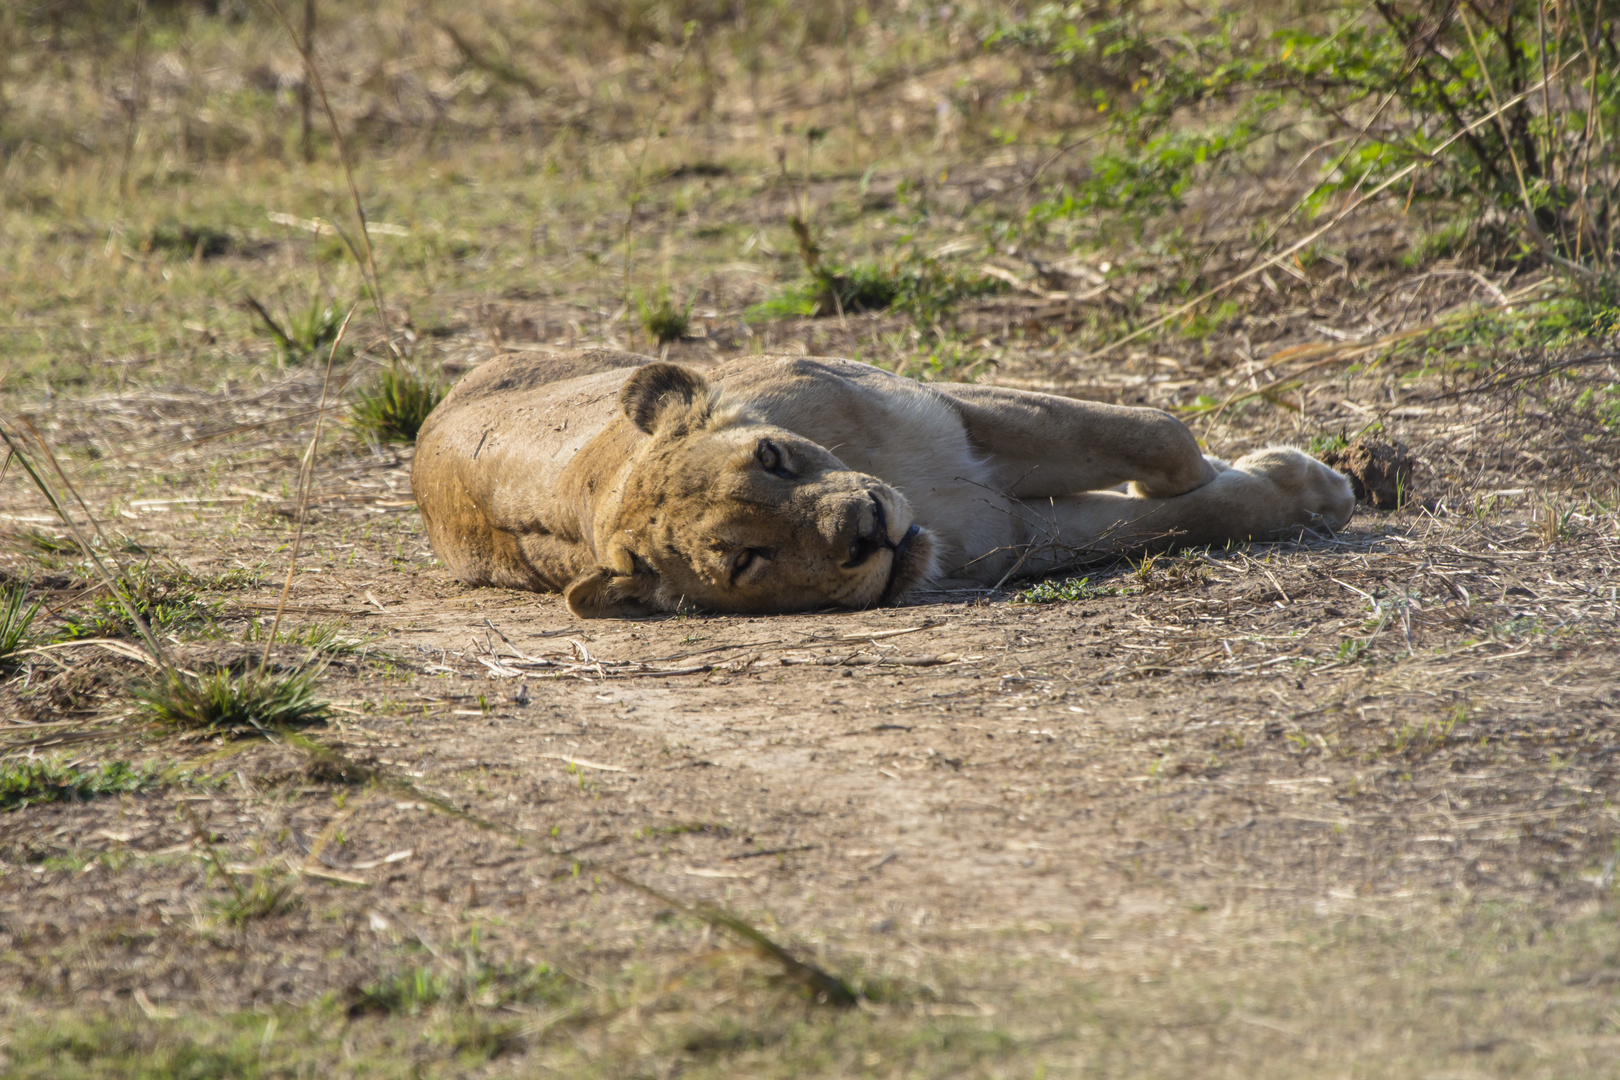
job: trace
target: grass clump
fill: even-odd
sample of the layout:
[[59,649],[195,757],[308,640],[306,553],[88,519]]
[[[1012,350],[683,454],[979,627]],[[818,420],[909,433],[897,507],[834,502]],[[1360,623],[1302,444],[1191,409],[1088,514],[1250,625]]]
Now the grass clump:
[[491,964],[469,953],[465,971],[457,975],[442,975],[427,967],[414,967],[391,973],[356,990],[349,1006],[350,1017],[366,1014],[417,1015],[441,1003],[451,1005],[465,1004],[484,1008],[541,1003],[555,1005],[564,1003],[574,996],[578,987],[566,976],[545,964],[529,965]]
[[382,371],[374,381],[359,391],[351,407],[351,422],[363,434],[380,442],[413,442],[424,422],[444,395],[444,390],[437,380],[428,380],[403,367],[394,367]]
[[[1576,401],[1576,409],[1589,410],[1592,416],[1601,426],[1610,431],[1620,432],[1620,383],[1612,383],[1599,388],[1586,388]],[[0,641],[1,648],[4,641]]]
[[240,246],[229,232],[206,225],[200,226],[172,222],[159,225],[140,238],[138,246],[142,252],[157,252],[199,259],[213,258],[232,253]]
[[115,761],[100,765],[80,768],[54,758],[30,758],[0,761],[0,810],[12,810],[53,802],[81,802],[98,796],[137,791],[152,785],[158,774],[157,769],[139,769],[124,761]]
[[29,554],[42,556],[59,555],[76,555],[79,550],[77,544],[68,538],[35,528],[24,530],[5,530],[0,536],[23,547]]
[[[322,621],[303,626],[276,631],[275,643],[299,646],[321,654],[335,656],[360,654],[378,635],[355,637],[347,635],[343,626],[338,621]],[[256,618],[249,625],[242,640],[247,643],[264,643],[270,635],[268,626]]]
[[843,265],[826,260],[808,225],[797,216],[790,219],[807,276],[752,308],[747,313],[750,320],[796,317],[816,317],[893,310],[909,315],[920,329],[933,331],[941,324],[950,308],[960,301],[1005,290],[1005,282],[963,270],[909,246],[888,260],[862,260]]
[[289,312],[285,317],[285,325],[277,321],[257,299],[249,295],[245,302],[250,311],[257,315],[262,325],[256,328],[261,336],[269,337],[275,345],[278,361],[283,364],[300,364],[324,358],[327,352],[337,341],[346,317],[330,304],[323,304],[318,296],[313,298],[308,309],[302,312]]
[[950,308],[959,301],[1000,292],[1006,285],[1000,281],[960,270],[930,256],[914,253],[889,260],[863,260],[844,266],[820,263],[806,279],[796,282],[749,310],[750,320],[791,317],[819,317],[831,315],[893,310],[909,315],[920,328],[931,328],[941,322]]
[[397,1015],[417,1015],[452,995],[453,989],[452,981],[426,966],[418,966],[391,974],[359,988],[355,993],[349,1008],[350,1016],[370,1014]]
[[641,323],[648,336],[659,344],[674,342],[686,337],[690,329],[693,299],[689,299],[684,308],[678,307],[673,300],[669,288],[666,284],[651,297],[639,294],[635,298],[635,304]]
[[316,696],[321,667],[306,667],[285,673],[251,671],[237,674],[224,667],[198,676],[173,671],[133,690],[140,712],[150,721],[173,729],[210,734],[255,734],[275,729],[300,728],[326,722],[331,710]]
[[293,891],[293,879],[286,876],[274,877],[259,874],[250,887],[243,888],[231,880],[232,894],[229,898],[210,902],[209,907],[219,919],[233,926],[241,926],[255,920],[288,913],[298,908],[299,902]]
[[43,603],[39,600],[25,609],[27,588],[19,583],[0,587],[0,673],[15,665],[15,655],[31,641],[30,632],[31,626]]
[[65,615],[57,632],[58,640],[76,640],[90,638],[136,638],[142,636],[142,628],[135,625],[131,615],[139,619],[145,630],[155,633],[167,633],[212,624],[223,604],[203,600],[197,591],[195,578],[187,573],[176,574],[159,571],[148,562],[127,571],[114,582],[119,596],[99,596],[86,607]]

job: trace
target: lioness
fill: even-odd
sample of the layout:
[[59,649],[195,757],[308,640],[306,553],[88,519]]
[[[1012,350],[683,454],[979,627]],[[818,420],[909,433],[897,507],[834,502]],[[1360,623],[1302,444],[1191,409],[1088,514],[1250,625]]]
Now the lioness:
[[1229,465],[1203,455],[1188,428],[1164,412],[978,385],[920,384],[864,364],[839,359],[754,357],[725,362],[708,373],[605,349],[547,356],[510,355],[476,368],[438,405],[419,434],[411,482],[435,553],[456,576],[470,584],[564,592],[569,609],[581,617],[632,617],[689,606],[718,612],[769,613],[893,603],[924,582],[943,576],[989,583],[1048,572],[1095,553],[1256,539],[1304,525],[1338,529],[1355,505],[1349,480],[1297,450],[1271,447]]

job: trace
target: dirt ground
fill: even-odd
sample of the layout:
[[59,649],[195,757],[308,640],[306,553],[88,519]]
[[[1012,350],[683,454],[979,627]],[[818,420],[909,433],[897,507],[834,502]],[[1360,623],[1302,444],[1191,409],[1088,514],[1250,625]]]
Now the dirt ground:
[[[929,591],[902,608],[767,618],[687,617],[582,623],[557,598],[462,587],[433,562],[408,497],[410,455],[339,438],[323,460],[291,601],[295,622],[338,624],[363,646],[333,658],[323,683],[341,711],[320,742],[342,757],[313,759],[292,746],[123,741],[124,754],[180,756],[217,780],[192,793],[155,792],[33,807],[0,820],[3,981],[31,1000],[117,1008],[132,997],[152,1017],[203,1005],[240,1011],[349,1000],[402,956],[452,964],[471,935],[490,956],[591,974],[672,963],[713,934],[665,901],[713,901],[831,969],[916,977],[919,962],[936,969],[925,993],[969,1013],[1007,1008],[1008,979],[977,968],[1026,955],[1046,980],[1180,964],[1181,936],[1229,941],[1231,926],[1474,922],[1487,910],[1554,925],[1608,924],[1616,847],[1617,576],[1615,515],[1595,499],[1558,506],[1490,469],[1489,438],[1472,447],[1435,431],[1471,408],[1408,405],[1397,430],[1421,462],[1411,503],[1393,514],[1365,508],[1340,536],[1097,566],[1067,601],[1016,590]],[[184,664],[256,654],[244,628],[274,609],[293,527],[277,485],[295,483],[297,447],[286,440],[251,452],[253,488],[210,448],[167,450],[164,436],[229,427],[220,396],[87,401],[73,426],[98,433],[126,415],[157,428],[88,499],[116,507],[118,532],[202,575],[262,567],[258,585],[228,590],[214,640],[175,644]],[[92,646],[58,649],[6,692],[35,753],[72,752],[87,729],[117,723],[83,683],[140,665]],[[299,902],[240,931],[221,931],[208,908],[227,892],[198,846],[205,836],[243,879],[286,878]],[[1557,977],[1594,1008],[1610,1000],[1611,953],[1563,958]],[[1020,1033],[1012,1060],[1059,1062],[1088,1041],[1069,1032],[1053,1049]],[[1338,1029],[1304,1043],[1327,1060],[1382,1054]],[[319,389],[310,375],[274,383],[266,398],[289,411]],[[11,488],[7,527],[49,529],[49,520]],[[1463,1058],[1506,1064],[1523,1031]],[[608,868],[662,892],[652,897],[603,874]],[[1614,1042],[1580,1051],[1610,1064]],[[1273,436],[1259,418],[1248,443]],[[1420,381],[1404,400],[1432,400]]]

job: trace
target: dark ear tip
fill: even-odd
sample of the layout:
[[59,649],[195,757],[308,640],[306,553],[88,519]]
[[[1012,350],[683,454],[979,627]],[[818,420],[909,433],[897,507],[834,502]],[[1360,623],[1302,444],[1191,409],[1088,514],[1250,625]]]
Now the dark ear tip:
[[642,618],[657,613],[653,604],[634,595],[625,594],[615,587],[616,576],[610,568],[599,567],[578,576],[565,590],[564,599],[571,613],[577,617],[585,619],[602,618]]
[[707,395],[709,388],[707,380],[696,371],[679,365],[661,361],[647,364],[636,371],[625,384],[620,394],[620,401],[626,415],[639,429],[649,434],[656,428],[659,413],[672,406],[687,408]]

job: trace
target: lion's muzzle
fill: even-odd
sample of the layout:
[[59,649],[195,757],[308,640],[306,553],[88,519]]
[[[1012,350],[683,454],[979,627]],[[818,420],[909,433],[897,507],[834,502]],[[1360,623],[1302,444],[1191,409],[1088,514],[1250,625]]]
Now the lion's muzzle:
[[888,514],[881,499],[874,493],[869,493],[869,504],[857,507],[853,515],[855,536],[848,548],[849,559],[842,564],[844,569],[856,569],[868,561],[879,552],[896,547],[889,537]]

